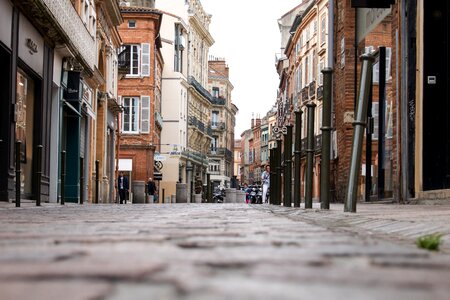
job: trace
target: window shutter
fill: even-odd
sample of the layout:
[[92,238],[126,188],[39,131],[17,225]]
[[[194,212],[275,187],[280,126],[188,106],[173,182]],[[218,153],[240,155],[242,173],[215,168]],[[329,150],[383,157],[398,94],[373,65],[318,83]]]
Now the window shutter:
[[150,96],[141,96],[141,133],[149,133],[150,131]]
[[146,77],[150,76],[150,44],[148,43],[143,43],[141,46],[142,51],[141,64],[141,75]]

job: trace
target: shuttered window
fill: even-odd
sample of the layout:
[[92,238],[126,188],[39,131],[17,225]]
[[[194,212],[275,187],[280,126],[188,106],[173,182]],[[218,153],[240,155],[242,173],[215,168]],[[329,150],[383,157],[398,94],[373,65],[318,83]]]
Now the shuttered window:
[[135,97],[123,97],[123,108],[124,110],[122,114],[122,132],[125,133],[137,133],[139,132],[138,127],[138,120],[139,116],[138,103],[139,98]]
[[141,133],[149,133],[150,131],[150,96],[141,96]]
[[148,43],[143,43],[141,46],[142,50],[141,69],[141,75],[146,77],[150,76],[150,44]]

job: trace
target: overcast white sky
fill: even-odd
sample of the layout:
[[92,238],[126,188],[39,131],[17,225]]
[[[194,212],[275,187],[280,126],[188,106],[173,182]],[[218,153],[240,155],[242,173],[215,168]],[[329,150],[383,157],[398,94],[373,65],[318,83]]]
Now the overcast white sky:
[[210,32],[215,40],[215,44],[210,49],[210,55],[225,58],[230,69],[230,80],[234,87],[232,94],[233,103],[238,107],[239,111],[236,119],[235,138],[238,139],[243,131],[250,128],[252,113],[257,114],[263,117],[275,102],[279,81],[275,66],[275,54],[280,52],[280,33],[278,28],[277,19],[300,3],[300,0],[282,0],[272,1],[250,0],[200,0],[207,13],[212,14],[212,19],[210,27]]

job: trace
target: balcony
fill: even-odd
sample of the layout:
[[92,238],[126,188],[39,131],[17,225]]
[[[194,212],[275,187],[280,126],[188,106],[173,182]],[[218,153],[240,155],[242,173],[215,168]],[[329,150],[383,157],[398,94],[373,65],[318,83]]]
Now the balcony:
[[57,44],[66,44],[75,57],[88,72],[93,72],[96,61],[96,43],[94,38],[88,30],[78,14],[70,0],[24,0],[19,3],[24,9],[24,11],[33,22],[42,29],[43,32]]
[[224,131],[226,127],[224,122],[212,122],[211,125],[212,129],[216,131]]
[[306,87],[304,88],[303,88],[301,92],[301,96],[302,102],[304,102],[308,100],[309,100],[308,89],[310,88]]
[[163,127],[163,119],[161,115],[157,110],[155,113],[155,123],[161,130]]
[[324,90],[323,85],[322,85],[318,87],[317,90],[317,99],[320,100],[323,98],[323,94]]
[[195,90],[199,93],[211,103],[213,103],[213,98],[211,94],[198,82],[197,82],[193,76],[190,76],[188,79],[188,83],[193,86]]
[[320,134],[315,136],[315,150],[316,152],[320,152],[322,147],[322,134]]
[[130,47],[127,47],[123,46],[118,49],[118,73],[121,74],[125,74],[125,75],[130,73]]
[[317,82],[313,81],[309,84],[309,95],[310,99],[314,99],[315,97],[316,87],[316,83]]
[[226,100],[224,98],[220,97],[212,97],[212,99],[211,103],[214,105],[224,105],[226,104]]

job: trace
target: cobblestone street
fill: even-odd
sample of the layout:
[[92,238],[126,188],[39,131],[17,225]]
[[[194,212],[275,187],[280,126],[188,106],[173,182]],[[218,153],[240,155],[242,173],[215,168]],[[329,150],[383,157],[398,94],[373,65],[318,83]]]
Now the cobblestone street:
[[[313,210],[307,211],[266,205],[250,206],[242,204],[110,205],[80,205],[69,204],[63,207],[49,204],[37,208],[27,203],[18,209],[4,203],[0,208],[0,299],[274,299],[447,299],[450,294],[450,259],[448,239],[450,207],[391,206],[387,205],[361,206],[359,214],[343,214],[340,206],[333,206],[330,212]],[[442,252],[431,252],[418,249],[414,243],[415,236],[436,231],[446,234]]]

